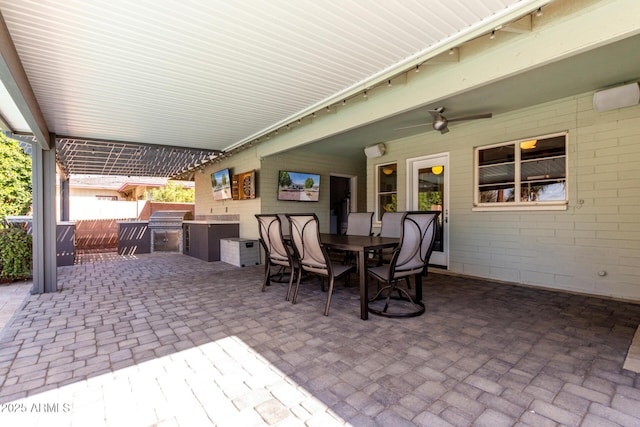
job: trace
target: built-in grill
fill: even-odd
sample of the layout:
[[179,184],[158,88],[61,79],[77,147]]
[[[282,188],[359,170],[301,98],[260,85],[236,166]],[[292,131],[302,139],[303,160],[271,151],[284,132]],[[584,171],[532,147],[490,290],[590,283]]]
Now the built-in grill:
[[192,219],[192,215],[190,211],[157,211],[152,213],[149,219],[148,226],[150,232],[151,242],[151,252],[177,252],[181,253],[183,248],[183,229],[182,225],[184,220]]

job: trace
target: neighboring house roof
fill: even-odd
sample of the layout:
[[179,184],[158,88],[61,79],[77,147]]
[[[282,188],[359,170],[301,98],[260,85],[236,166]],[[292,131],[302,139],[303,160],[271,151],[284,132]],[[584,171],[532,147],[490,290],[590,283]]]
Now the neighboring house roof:
[[[69,183],[71,188],[83,188],[104,189],[122,192],[133,187],[163,187],[168,183],[168,178],[150,177],[136,177],[133,179],[130,177],[110,176],[78,175],[74,175],[70,177]],[[176,181],[181,183],[184,188],[195,188],[195,183],[191,181]]]
[[[123,192],[135,187],[154,187],[158,188],[163,187],[168,183],[168,179],[164,179],[164,182],[155,182],[133,181],[128,181],[123,184],[118,190],[118,192]],[[183,188],[187,189],[188,188],[195,188],[195,183],[192,181],[176,181],[182,184]]]

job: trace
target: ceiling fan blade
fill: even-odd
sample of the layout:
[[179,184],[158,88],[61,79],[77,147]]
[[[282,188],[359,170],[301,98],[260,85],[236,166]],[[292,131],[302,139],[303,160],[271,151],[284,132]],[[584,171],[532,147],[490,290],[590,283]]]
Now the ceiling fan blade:
[[420,124],[408,126],[397,128],[393,129],[396,131],[413,128],[424,126],[429,126],[432,124],[430,123],[422,123],[424,124]]
[[483,113],[485,114],[480,114],[468,116],[460,117],[456,118],[448,119],[448,122],[451,122],[468,120],[483,119],[492,117],[492,113]]

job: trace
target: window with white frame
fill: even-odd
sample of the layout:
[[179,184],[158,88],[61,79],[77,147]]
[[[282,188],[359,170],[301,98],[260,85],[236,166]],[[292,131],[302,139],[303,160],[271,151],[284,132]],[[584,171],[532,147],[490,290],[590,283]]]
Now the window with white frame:
[[480,207],[538,207],[567,206],[567,132],[475,148],[475,161],[476,169],[475,178],[474,207]]
[[390,163],[377,166],[376,209],[376,220],[380,221],[384,212],[397,212],[397,163]]

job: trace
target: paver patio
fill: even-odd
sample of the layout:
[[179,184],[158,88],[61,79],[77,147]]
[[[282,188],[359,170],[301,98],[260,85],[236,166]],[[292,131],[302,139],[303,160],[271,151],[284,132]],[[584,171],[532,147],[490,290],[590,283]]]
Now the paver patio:
[[0,335],[0,425],[138,426],[273,425],[331,425],[526,426],[627,426],[640,425],[640,375],[621,368],[640,319],[640,305],[533,289],[433,273],[425,282],[426,314],[414,319],[359,318],[358,289],[336,286],[329,318],[322,315],[324,296],[316,282],[302,284],[297,305],[284,301],[285,284],[275,284],[261,293],[262,267],[238,268],[221,262],[208,263],[179,254],[148,254],[137,258],[58,268],[60,293],[31,296]]

